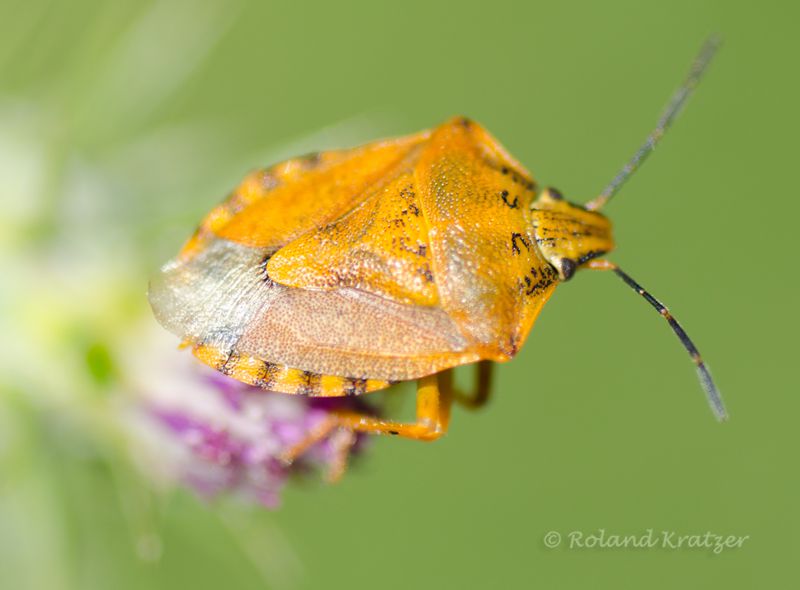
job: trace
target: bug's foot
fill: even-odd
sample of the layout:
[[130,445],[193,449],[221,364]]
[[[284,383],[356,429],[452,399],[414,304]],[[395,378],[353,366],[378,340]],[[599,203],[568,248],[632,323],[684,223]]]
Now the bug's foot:
[[329,483],[334,483],[338,482],[347,470],[348,459],[357,439],[357,435],[352,429],[341,427],[333,432],[329,439],[332,449],[333,457],[329,465],[328,470],[325,475],[325,480]]
[[304,438],[281,453],[278,459],[285,465],[290,465],[299,459],[314,446],[325,441],[330,445],[331,459],[328,464],[328,469],[324,477],[327,482],[334,483],[341,479],[347,468],[348,458],[357,438],[354,430],[341,425],[337,415],[330,415],[312,431],[307,434]]
[[311,431],[301,440],[280,453],[278,457],[281,462],[285,465],[291,465],[314,445],[322,441],[329,436],[339,423],[334,416],[330,416],[320,423],[316,428]]

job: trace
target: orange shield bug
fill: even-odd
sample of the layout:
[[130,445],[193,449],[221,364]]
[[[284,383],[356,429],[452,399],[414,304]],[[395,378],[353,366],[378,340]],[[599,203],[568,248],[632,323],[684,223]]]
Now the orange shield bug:
[[[465,118],[455,118],[432,130],[340,151],[330,151],[290,160],[249,175],[225,202],[213,209],[178,254],[151,284],[149,298],[159,322],[183,339],[199,360],[238,380],[273,391],[314,396],[362,395],[401,381],[418,380],[417,422],[403,423],[352,412],[332,413],[328,423],[290,456],[337,429],[433,440],[446,432],[452,399],[476,406],[487,398],[492,362],[510,361],[523,345],[538,314],[557,286],[583,268],[613,271],[662,315],[690,354],[715,415],[722,420],[726,415],[719,393],[694,344],[669,310],[617,266],[601,257],[615,248],[609,219],[598,212],[653,149],[695,87],[718,45],[709,40],[646,142],[600,196],[582,206],[567,201],[554,188],[539,191],[530,174],[484,128]],[[477,388],[470,397],[452,389],[449,368],[478,362]]]

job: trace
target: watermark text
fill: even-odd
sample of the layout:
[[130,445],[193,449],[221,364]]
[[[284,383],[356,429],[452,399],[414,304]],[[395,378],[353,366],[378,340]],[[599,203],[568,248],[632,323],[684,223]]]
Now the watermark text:
[[616,550],[620,549],[643,550],[651,549],[674,550],[705,551],[718,555],[728,550],[739,549],[750,539],[750,535],[724,534],[707,531],[696,533],[683,533],[678,531],[649,529],[634,534],[609,532],[605,527],[590,531],[574,530],[563,532],[552,530],[543,535],[543,544],[548,549],[560,548],[570,550]]

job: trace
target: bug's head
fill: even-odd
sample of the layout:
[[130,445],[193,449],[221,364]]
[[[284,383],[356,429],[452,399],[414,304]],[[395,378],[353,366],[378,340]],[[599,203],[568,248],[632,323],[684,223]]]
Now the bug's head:
[[[683,84],[675,94],[648,138],[630,160],[599,195],[584,205],[578,205],[565,201],[559,192],[553,189],[547,189],[531,203],[531,216],[537,246],[549,263],[557,269],[561,280],[568,280],[579,267],[613,249],[614,245],[610,221],[598,211],[611,199],[651,153],[678,114],[700,79],[719,45],[719,38],[713,36],[706,41]],[[689,354],[696,368],[699,379],[712,411],[719,420],[726,420],[727,413],[718,389],[696,347],[682,326],[663,304],[613,262],[606,260],[597,260],[589,267],[598,270],[612,271],[645,300],[664,318]]]
[[569,280],[580,266],[592,259],[611,251],[614,247],[610,220],[600,213],[588,210],[583,206],[566,201],[557,189],[547,188],[531,205],[531,213],[537,245],[547,260],[558,270],[561,280]]

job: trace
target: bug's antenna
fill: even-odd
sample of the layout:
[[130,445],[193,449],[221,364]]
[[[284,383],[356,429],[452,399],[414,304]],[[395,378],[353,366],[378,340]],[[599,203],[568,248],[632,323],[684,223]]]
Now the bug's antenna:
[[689,354],[696,367],[698,377],[712,411],[718,420],[723,421],[727,419],[728,415],[718,389],[712,378],[708,369],[701,357],[697,348],[679,323],[662,303],[648,292],[631,277],[615,264],[605,260],[593,260],[586,266],[596,270],[611,270],[656,309],[662,317],[666,320]]
[[648,157],[682,109],[686,101],[699,82],[720,44],[719,36],[714,35],[707,39],[697,56],[684,82],[675,93],[659,119],[655,128],[632,158],[597,197],[584,205],[587,210],[597,210],[601,208],[618,192],[621,187]]

